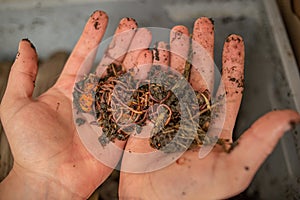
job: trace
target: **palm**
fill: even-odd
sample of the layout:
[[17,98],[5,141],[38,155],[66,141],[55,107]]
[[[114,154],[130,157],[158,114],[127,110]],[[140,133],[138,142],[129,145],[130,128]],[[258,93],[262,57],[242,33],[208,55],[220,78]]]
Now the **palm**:
[[[39,97],[37,101],[25,100],[21,109],[14,106],[13,110],[5,110],[12,113],[16,110],[15,114],[11,116],[11,120],[6,121],[8,122],[3,125],[10,135],[16,135],[21,132],[23,137],[18,137],[11,139],[11,146],[16,164],[27,170],[37,173],[37,175],[46,176],[56,182],[64,180],[63,185],[71,190],[81,195],[88,196],[93,189],[97,187],[100,183],[104,181],[112,170],[106,167],[94,159],[87,151],[80,141],[73,122],[72,118],[71,99],[67,97],[56,88],[52,88],[46,93]],[[82,184],[88,185],[88,188],[83,188]],[[23,125],[21,126],[16,126],[16,122]]]
[[125,197],[130,197],[133,193],[137,196],[152,199],[219,199],[222,197],[228,197],[240,191],[232,190],[232,186],[238,186],[237,184],[239,184],[243,177],[239,176],[237,180],[232,181],[234,174],[232,174],[226,170],[231,168],[234,163],[226,162],[226,155],[218,152],[211,152],[208,156],[203,159],[198,159],[198,152],[187,151],[183,156],[170,166],[154,172],[143,174],[131,174],[125,173],[123,174],[120,188],[121,194]]

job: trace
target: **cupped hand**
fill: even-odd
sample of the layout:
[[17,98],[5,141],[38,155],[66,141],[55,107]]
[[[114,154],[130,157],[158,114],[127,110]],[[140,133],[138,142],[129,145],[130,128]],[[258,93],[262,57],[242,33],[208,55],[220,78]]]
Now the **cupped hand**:
[[[146,173],[122,172],[122,169],[128,169],[128,165],[145,166],[138,159],[132,160],[130,153],[146,153],[152,151],[148,140],[130,136],[125,148],[128,153],[123,155],[119,190],[120,199],[224,199],[240,193],[248,186],[259,167],[266,158],[270,154],[283,133],[300,121],[298,113],[288,110],[270,112],[259,119],[238,139],[238,145],[229,153],[224,152],[218,145],[206,156],[200,159],[198,150],[188,150],[181,157],[171,164],[161,169]],[[244,41],[239,35],[229,35],[224,45],[222,63],[222,81],[226,95],[225,110],[225,120],[220,137],[230,142],[232,141],[232,134],[242,97],[244,73]],[[212,61],[213,56],[214,38],[213,23],[206,17],[196,20],[194,25],[192,46],[193,50],[193,56],[192,61],[193,65],[198,66],[198,70],[192,67],[190,81],[193,88],[202,92],[206,90],[212,91],[213,86],[214,66]],[[189,50],[188,29],[183,26],[177,26],[172,29],[170,36],[170,50],[167,49],[167,44],[159,43],[157,52],[153,52],[147,49],[141,50],[143,54],[137,60],[137,64],[142,71],[145,64],[157,64],[169,66],[183,74],[185,62]],[[150,40],[152,35],[144,35],[143,40]],[[153,166],[160,163],[153,160]],[[201,45],[206,51],[201,50]]]
[[[43,94],[34,99],[32,98],[38,67],[38,58],[35,48],[29,40],[25,39],[20,42],[17,56],[11,70],[6,91],[1,103],[0,111],[2,123],[8,139],[14,159],[14,163],[13,168],[8,177],[1,183],[0,192],[7,199],[30,199],[34,194],[34,198],[45,199],[49,198],[66,199],[87,198],[109,175],[113,169],[104,165],[93,157],[87,150],[81,142],[76,131],[72,115],[72,97],[73,87],[77,73],[82,65],[89,65],[87,58],[93,60],[98,46],[105,32],[107,26],[108,20],[107,14],[101,11],[96,11],[90,17],[77,44],[64,67],[63,71],[55,85]],[[116,33],[128,29],[136,29],[136,24],[134,20],[122,19]],[[17,186],[27,194],[18,194]],[[16,188],[14,192],[10,191],[14,184]],[[121,157],[116,158],[117,162]]]

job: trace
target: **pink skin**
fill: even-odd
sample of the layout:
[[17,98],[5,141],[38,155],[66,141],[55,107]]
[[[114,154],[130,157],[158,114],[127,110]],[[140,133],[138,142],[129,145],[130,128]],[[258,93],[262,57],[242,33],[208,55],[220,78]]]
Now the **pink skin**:
[[194,66],[191,71],[190,81],[192,85],[195,90],[200,91],[208,90],[210,92],[212,91],[214,83],[214,64],[213,60],[214,34],[214,27],[211,20],[205,17],[203,17],[196,20],[194,24],[192,45],[193,49],[192,63]]
[[144,28],[140,28],[136,33],[131,43],[127,54],[126,55],[124,60],[123,61],[123,66],[127,71],[129,68],[136,67],[137,65],[137,60],[139,56],[139,55],[143,50],[148,48],[151,42],[152,38],[151,32],[148,30]]
[[[144,69],[140,70],[142,68],[136,67],[136,73],[135,77],[138,79],[142,80],[146,78],[148,74],[148,72],[152,66],[151,61],[152,63],[152,56],[153,56],[151,51],[146,49],[142,49],[144,50],[140,50],[139,53],[138,58],[137,56],[136,66],[143,66],[143,68]],[[136,65],[132,65],[130,66],[134,66]]]
[[120,21],[119,25],[116,30],[111,43],[110,44],[98,66],[97,71],[99,75],[105,67],[111,63],[114,63],[118,65],[121,64],[125,56],[128,51],[128,49],[135,34],[136,34],[137,24],[135,20],[131,18],[124,18]]
[[224,85],[226,94],[226,115],[222,133],[221,137],[227,139],[232,140],[232,131],[234,127],[236,117],[238,113],[242,98],[242,93],[244,89],[244,55],[245,57],[244,48],[244,44],[241,37],[234,35],[230,35],[227,39],[224,45],[223,51],[222,64],[223,64],[222,71],[222,81]]
[[[284,132],[291,128],[291,122],[300,123],[299,113],[289,110],[274,111],[263,116],[252,125],[239,140],[239,145],[229,154],[225,153],[219,146],[215,147],[209,155],[202,159],[199,159],[197,150],[185,152],[176,162],[162,169],[147,173],[133,173],[121,172],[119,194],[121,199],[225,199],[241,192],[248,186],[259,167],[271,152]],[[227,95],[226,102],[225,125],[220,137],[232,140],[232,133],[242,97],[244,73],[244,44],[242,38],[236,35],[230,35],[227,39],[224,45],[222,79]],[[204,53],[202,49],[196,47],[193,62],[200,64],[200,68],[205,76],[194,75],[198,71],[192,70],[190,81],[194,89],[202,91],[213,87],[212,77],[213,75],[211,59],[213,55],[213,26],[210,20],[206,18],[200,18],[195,23],[193,39],[201,44],[207,50],[208,54]],[[171,32],[170,42],[171,50],[170,57],[171,67],[176,70],[182,73],[184,61],[179,55],[186,55],[186,47],[181,47],[185,45],[177,45],[181,42],[186,45],[185,41],[174,41]],[[148,152],[152,151],[147,140],[130,137],[125,148],[135,153]],[[128,156],[128,154],[124,154],[122,162],[122,167],[126,168]],[[184,30],[184,34],[189,34],[184,26],[177,26],[173,30]],[[164,60],[162,56],[165,56],[165,51],[160,50],[160,60]],[[203,76],[208,80],[208,84],[202,84]],[[138,161],[136,160],[134,165],[139,165]],[[219,95],[223,91],[219,88]],[[152,63],[158,63],[154,59]],[[151,62],[148,60],[141,63]],[[195,55],[200,55],[200,57],[195,57]],[[196,46],[194,42],[192,47]],[[209,65],[203,65],[205,63]]]
[[169,65],[170,60],[169,51],[167,48],[167,44],[164,42],[158,42],[155,48],[158,50],[153,50],[152,55],[153,53],[153,64],[156,65],[160,65],[168,67]]
[[[68,60],[56,84],[46,92],[33,100],[32,96],[37,70],[37,54],[31,43],[25,40],[20,42],[19,51],[10,73],[7,88],[0,107],[0,115],[14,158],[14,166],[7,178],[0,185],[1,197],[5,199],[85,199],[108,177],[112,170],[98,161],[85,149],[78,136],[72,117],[72,92],[77,72],[83,64],[87,65],[86,71],[88,71],[98,46],[104,34],[108,21],[108,17],[104,12],[96,11],[88,21],[78,42]],[[202,160],[198,159],[198,151],[188,151],[173,164],[160,170],[144,174],[121,173],[119,193],[121,199],[223,199],[241,192],[248,186],[258,168],[273,149],[282,135],[291,127],[291,123],[299,123],[300,119],[298,113],[289,110],[271,112],[262,117],[249,128],[240,139],[238,146],[229,154],[215,150]],[[232,35],[230,41],[225,44],[223,55],[223,78],[226,90],[232,101],[226,103],[228,107],[232,107],[227,116],[228,125],[225,137],[231,137],[232,130],[240,102],[242,89],[231,81],[226,80],[225,74],[230,74],[240,81],[243,74],[243,42],[239,36]],[[125,148],[134,152],[148,151],[149,147],[148,143],[142,143],[134,138],[130,138]],[[136,64],[146,66],[152,63],[152,52],[143,48],[138,55]],[[119,28],[126,27],[135,28],[132,19],[125,23],[121,21]],[[129,43],[122,44],[116,41],[115,46],[121,45],[125,48],[129,48]],[[118,61],[123,62],[124,56],[118,56]],[[231,72],[234,63],[238,67]],[[192,82],[193,87],[200,82]],[[148,68],[139,68],[141,72]],[[175,57],[171,55],[170,63]],[[207,23],[202,26],[212,26]],[[238,44],[237,37],[241,40]],[[114,159],[120,160],[120,156]]]
[[189,44],[189,33],[187,28],[183,26],[176,26],[172,28],[170,35],[170,52],[173,52],[170,56],[170,66],[175,70],[182,74],[183,74],[187,58],[188,58]]

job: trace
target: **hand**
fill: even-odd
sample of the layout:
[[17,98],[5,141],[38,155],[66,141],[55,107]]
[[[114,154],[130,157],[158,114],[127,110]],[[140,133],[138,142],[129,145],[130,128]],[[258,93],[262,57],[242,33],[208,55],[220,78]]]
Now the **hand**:
[[[266,158],[272,151],[278,141],[285,131],[291,128],[295,123],[299,123],[300,119],[299,114],[293,111],[287,110],[270,112],[259,119],[238,139],[238,145],[229,153],[224,152],[218,145],[203,159],[199,159],[199,155],[198,151],[186,151],[177,161],[166,167],[156,171],[145,173],[134,173],[122,172],[122,169],[127,169],[129,164],[143,166],[138,160],[131,161],[130,154],[124,154],[122,161],[119,191],[120,199],[224,199],[235,195],[241,192],[248,186],[259,167]],[[226,103],[225,123],[220,137],[232,141],[232,133],[242,98],[244,70],[244,44],[242,38],[236,35],[230,35],[227,39],[224,45],[223,54],[222,80],[226,91]],[[213,64],[208,61],[210,59],[200,50],[196,48],[194,43],[200,43],[208,53],[209,57],[213,58],[213,47],[214,45],[213,26],[212,22],[206,18],[200,18],[194,23],[193,38],[193,63],[200,67],[203,77],[206,77],[207,85],[204,81],[201,76],[197,75],[197,70],[193,69],[191,75],[190,82],[194,89],[201,91],[207,90],[212,91],[213,83]],[[188,36],[188,29],[182,26],[177,26],[171,31],[170,42],[170,52],[165,49],[166,44],[160,42],[159,56],[154,56],[154,60],[152,60],[152,52],[148,50],[144,50],[144,58],[138,59],[138,66],[142,66],[146,63],[150,64],[155,63],[169,66],[182,73],[186,61],[173,53],[178,52],[182,55],[187,55],[189,44],[188,40],[181,37],[173,40],[176,31]],[[152,151],[147,140],[134,137],[130,137],[126,145],[125,150],[133,153],[146,153]],[[146,40],[151,37],[146,35],[142,38]]]
[[[86,58],[95,56],[96,50],[105,32],[108,21],[107,14],[101,11],[95,11],[88,21],[79,40],[67,62],[64,69],[55,85],[42,95],[35,99],[32,98],[38,66],[37,67],[38,60],[36,50],[29,40],[22,40],[19,45],[19,50],[11,70],[6,91],[1,103],[0,111],[2,123],[8,139],[14,158],[14,163],[13,168],[9,175],[0,185],[0,189],[1,197],[5,199],[76,199],[87,198],[109,175],[112,171],[112,168],[107,167],[98,161],[88,152],[79,139],[73,120],[72,113],[72,95],[76,74],[80,67],[87,61]],[[123,19],[120,24],[116,32],[137,27],[134,20]],[[119,156],[116,160],[120,160]]]

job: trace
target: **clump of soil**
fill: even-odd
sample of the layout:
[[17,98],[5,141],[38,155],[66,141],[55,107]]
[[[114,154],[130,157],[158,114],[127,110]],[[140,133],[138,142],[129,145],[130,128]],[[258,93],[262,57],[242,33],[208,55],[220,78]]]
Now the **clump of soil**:
[[[104,146],[115,140],[127,140],[131,134],[140,134],[146,123],[152,123],[153,125],[149,140],[149,145],[154,148],[166,152],[176,152],[199,147],[204,144],[212,143],[213,138],[207,139],[206,135],[211,119],[211,112],[212,106],[209,97],[209,92],[206,91],[202,93],[193,90],[187,80],[179,74],[174,72],[169,68],[163,68],[158,65],[152,66],[148,73],[146,78],[142,80],[135,78],[135,74],[133,70],[126,71],[120,66],[112,64],[107,67],[105,75],[100,78],[94,74],[90,74],[76,84],[74,94],[74,102],[79,112],[92,113],[96,118],[95,124],[102,128],[102,134],[98,139],[101,145]],[[84,123],[82,120],[77,122]],[[223,144],[223,141],[218,143]]]

